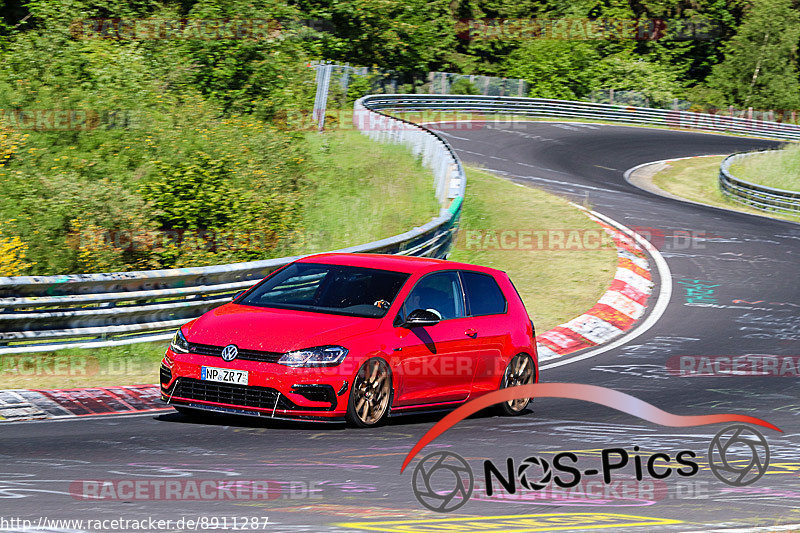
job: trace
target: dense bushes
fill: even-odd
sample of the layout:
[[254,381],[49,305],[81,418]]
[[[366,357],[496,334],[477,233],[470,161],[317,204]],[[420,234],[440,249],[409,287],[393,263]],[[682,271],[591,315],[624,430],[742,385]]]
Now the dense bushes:
[[296,133],[278,130],[265,121],[278,109],[309,108],[314,73],[304,65],[302,49],[291,38],[228,42],[196,40],[172,41],[141,41],[73,38],[68,27],[77,18],[116,16],[166,18],[188,16],[221,18],[235,14],[255,16],[267,5],[198,3],[186,14],[164,8],[154,12],[133,4],[110,7],[44,2],[32,4],[36,27],[13,35],[1,52],[0,84],[0,144],[0,229],[19,259],[1,267],[5,273],[47,274],[169,267],[269,257],[279,244],[303,222],[297,217],[308,167],[305,142]]

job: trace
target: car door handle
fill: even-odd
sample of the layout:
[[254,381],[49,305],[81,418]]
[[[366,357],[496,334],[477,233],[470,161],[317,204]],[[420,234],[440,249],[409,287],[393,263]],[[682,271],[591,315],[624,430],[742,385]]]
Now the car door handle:
[[477,330],[473,328],[469,328],[471,329],[467,329],[464,333],[466,333],[464,334],[472,338],[476,338],[478,334]]

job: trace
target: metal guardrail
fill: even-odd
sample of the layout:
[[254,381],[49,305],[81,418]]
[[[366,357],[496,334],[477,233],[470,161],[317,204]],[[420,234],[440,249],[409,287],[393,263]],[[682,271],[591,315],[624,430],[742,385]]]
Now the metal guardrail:
[[[800,125],[713,114],[596,103],[533,98],[448,95],[373,95],[365,98],[371,108],[398,113],[434,110],[471,113],[470,120],[489,120],[481,114],[587,119],[632,124],[696,130],[718,133],[729,133],[783,140],[800,140]],[[719,183],[724,194],[739,202],[767,211],[776,211],[796,214],[800,213],[800,193],[781,190],[753,184],[732,176],[729,171],[730,163],[748,154],[730,155],[721,165]]]
[[765,151],[736,153],[726,157],[720,165],[719,184],[721,190],[725,196],[739,203],[765,211],[787,213],[800,216],[800,192],[789,191],[769,187],[752,183],[733,176],[730,171],[730,165],[742,159],[753,155],[774,152],[770,150]]
[[[228,301],[238,292],[249,287],[276,269],[300,257],[295,256],[258,261],[192,268],[76,275],[0,277],[0,354],[52,350],[73,347],[97,347],[167,339],[178,326]],[[466,182],[461,162],[444,138],[424,127],[374,111],[363,97],[354,105],[354,116],[359,118],[355,127],[377,141],[406,144],[433,173],[436,195],[442,207],[439,216],[424,225],[385,239],[335,251],[355,253],[379,253],[437,257],[445,257],[452,244],[460,213]]]
[[[0,278],[0,344],[0,353],[51,350],[67,346],[98,346],[165,339],[175,327],[226,301],[233,295],[296,257],[197,268],[81,275]],[[465,175],[459,159],[443,138],[421,126],[381,112],[437,111],[463,111],[479,114],[519,115],[560,118],[575,118],[739,134],[786,140],[800,140],[800,125],[789,124],[710,114],[594,103],[517,97],[443,95],[370,95],[355,102],[353,121],[358,129],[378,141],[404,143],[433,171],[437,197],[443,205],[447,199],[455,199],[449,209],[442,208],[441,215],[424,226],[387,239],[337,251],[404,254],[443,257],[451,245],[465,189]]]
[[800,140],[800,125],[713,114],[696,113],[688,111],[635,107],[631,106],[535,98],[464,95],[374,95],[363,98],[371,109],[401,112],[433,110],[444,110],[507,115],[522,115],[544,117],[589,119],[620,123],[649,125],[723,133],[730,133],[786,140]]

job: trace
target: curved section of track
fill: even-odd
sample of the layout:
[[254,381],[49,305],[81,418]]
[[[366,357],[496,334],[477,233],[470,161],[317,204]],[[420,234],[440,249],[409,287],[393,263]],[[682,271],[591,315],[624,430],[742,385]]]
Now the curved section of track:
[[[638,164],[659,159],[770,147],[776,143],[761,140],[643,128],[571,123],[521,122],[445,134],[465,162],[480,165],[516,181],[587,202],[598,212],[633,228],[650,228],[664,239],[656,244],[668,263],[674,285],[670,302],[659,322],[632,341],[599,354],[542,372],[544,381],[596,384],[626,392],[670,412],[683,415],[737,413],[759,417],[787,430],[785,434],[767,433],[773,465],[755,485],[733,488],[717,480],[705,466],[706,450],[717,427],[676,429],[657,426],[604,407],[570,400],[537,399],[533,414],[515,418],[476,417],[464,421],[423,451],[449,450],[467,458],[480,481],[485,458],[503,467],[508,457],[519,463],[529,456],[549,458],[562,451],[573,451],[582,465],[597,466],[602,449],[621,448],[649,455],[687,450],[696,453],[702,468],[695,477],[635,480],[630,464],[607,486],[596,475],[573,491],[527,491],[501,498],[476,495],[463,507],[447,516],[425,511],[411,493],[411,473],[399,474],[402,458],[438,418],[400,418],[383,428],[361,431],[222,418],[195,424],[176,414],[55,422],[5,424],[0,439],[0,503],[6,516],[90,519],[270,516],[267,531],[427,531],[442,518],[533,515],[525,527],[554,525],[553,513],[560,515],[559,527],[579,530],[616,524],[619,531],[702,530],[725,527],[769,526],[799,522],[800,490],[797,423],[800,412],[796,377],[675,377],[667,371],[668,360],[677,356],[800,355],[800,225],[684,203],[650,194],[624,182],[623,171]],[[69,493],[80,488],[76,480],[173,479],[271,480],[277,488],[268,499],[174,502],[163,498],[82,500]],[[480,529],[501,531],[498,519],[480,522]],[[378,523],[397,520],[414,520],[405,526]]]

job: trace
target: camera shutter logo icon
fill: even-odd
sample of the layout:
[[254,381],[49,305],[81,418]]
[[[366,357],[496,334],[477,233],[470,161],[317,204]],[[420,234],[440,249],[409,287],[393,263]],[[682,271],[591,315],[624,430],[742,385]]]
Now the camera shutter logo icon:
[[472,494],[474,486],[474,480],[473,473],[468,463],[460,456],[454,453],[443,451],[430,454],[423,458],[417,465],[414,471],[412,481],[412,489],[418,501],[425,507],[436,512],[451,512],[466,504]]
[[744,425],[734,425],[725,428],[716,434],[709,445],[708,454],[709,465],[713,473],[720,481],[733,486],[744,486],[752,484],[763,476],[769,466],[770,454],[768,444],[763,435],[751,427]]

